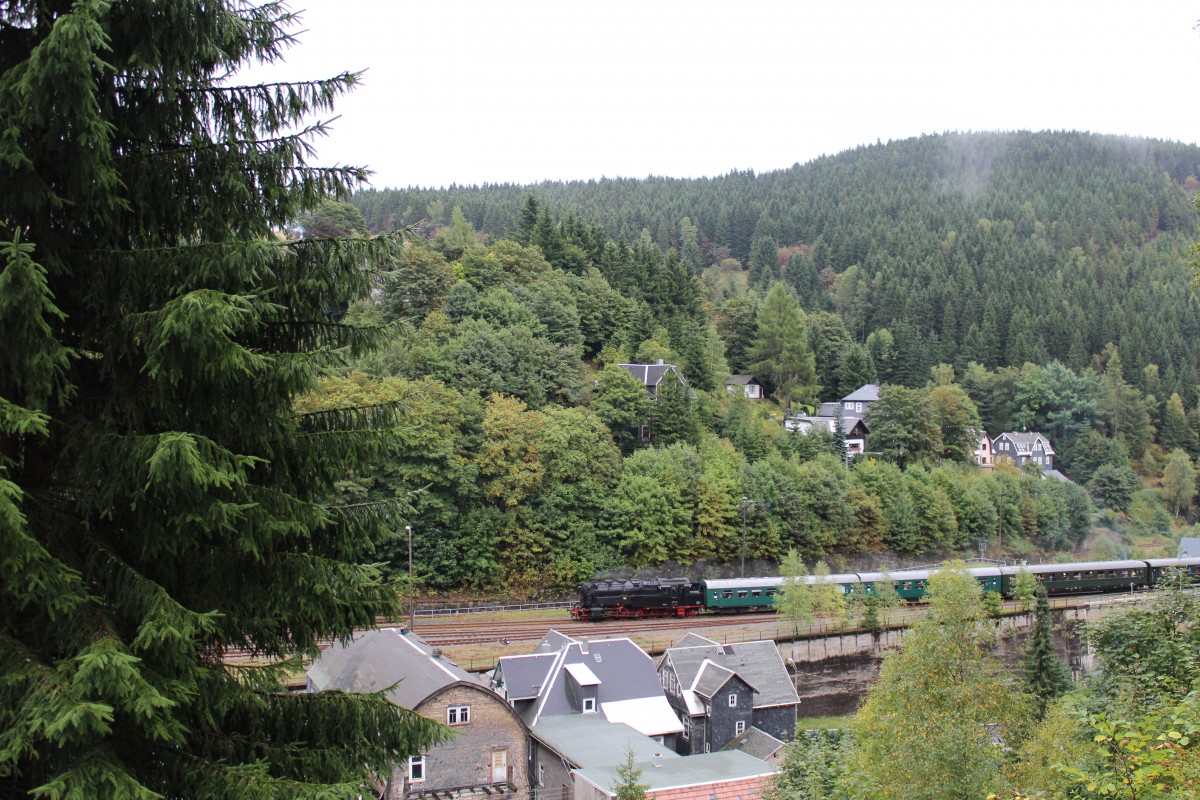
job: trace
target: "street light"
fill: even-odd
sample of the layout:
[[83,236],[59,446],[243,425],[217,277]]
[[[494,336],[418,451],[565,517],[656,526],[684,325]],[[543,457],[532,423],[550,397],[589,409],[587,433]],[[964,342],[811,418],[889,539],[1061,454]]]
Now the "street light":
[[415,625],[415,597],[413,583],[412,535],[412,529],[411,525],[406,525],[405,529],[407,533],[408,543],[408,586],[410,610],[410,622],[409,629],[412,630]]
[[758,508],[761,504],[770,509],[770,502],[757,501],[753,500],[744,495],[741,501],[738,505],[742,516],[742,521],[740,551],[740,557],[741,565],[740,569],[741,577],[745,578],[745,551],[746,539],[747,511],[751,508]]

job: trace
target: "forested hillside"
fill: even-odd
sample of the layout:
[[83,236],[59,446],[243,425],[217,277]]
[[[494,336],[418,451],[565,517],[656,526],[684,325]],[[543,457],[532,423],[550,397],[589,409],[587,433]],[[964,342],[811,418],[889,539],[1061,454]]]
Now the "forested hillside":
[[[1072,133],[934,135],[859,149],[776,173],[695,180],[602,180],[583,183],[370,191],[354,196],[354,206],[330,206],[303,223],[310,232],[353,235],[412,227],[412,241],[371,303],[351,308],[351,318],[397,325],[391,345],[329,381],[311,404],[330,408],[349,401],[405,399],[415,438],[410,460],[384,464],[345,491],[365,497],[424,489],[412,497],[417,567],[431,587],[566,584],[599,568],[740,557],[743,519],[748,556],[776,559],[793,547],[810,559],[884,550],[915,558],[972,550],[981,541],[1020,555],[1078,547],[1091,527],[1089,491],[1108,525],[1161,547],[1189,521],[1200,430],[1200,315],[1188,284],[1200,147]],[[871,381],[884,384],[885,402],[872,422],[874,456],[846,467],[836,437],[789,435],[781,424],[784,410],[836,399]],[[1004,430],[1038,430],[1050,437],[1068,484],[1005,470],[985,474],[970,464],[970,431],[982,426],[993,436]],[[665,392],[652,402],[617,362],[678,364],[690,391]],[[730,372],[757,374],[777,403],[728,399],[723,382]]]

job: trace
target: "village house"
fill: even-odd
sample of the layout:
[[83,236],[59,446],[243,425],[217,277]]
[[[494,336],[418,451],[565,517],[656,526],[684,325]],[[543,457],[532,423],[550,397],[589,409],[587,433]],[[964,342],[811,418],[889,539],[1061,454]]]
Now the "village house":
[[[675,365],[665,363],[663,359],[658,359],[655,364],[624,363],[617,365],[641,382],[651,400],[656,400],[665,381],[672,381],[680,385],[691,399],[696,399],[695,393],[689,386],[681,370]],[[650,441],[655,435],[649,420],[641,420],[637,426],[637,438],[642,441]]]
[[794,734],[800,699],[777,647],[773,641],[750,641],[723,645],[695,634],[688,634],[665,653],[659,664],[659,677],[669,702],[684,725],[676,747],[681,754],[713,752],[729,747],[753,750],[751,754],[769,761]]
[[725,384],[728,395],[735,396],[743,396],[749,399],[761,399],[765,396],[762,383],[752,375],[730,375]]
[[994,463],[994,455],[992,442],[985,431],[977,431],[976,434],[977,443],[973,451],[973,456],[976,464],[990,470]]
[[1055,454],[1048,438],[1037,432],[1003,432],[993,440],[992,447],[995,463],[1008,462],[1021,469],[1030,460],[1036,465],[1044,475],[1054,469],[1053,458]]
[[502,697],[405,628],[389,628],[357,634],[351,642],[331,645],[314,661],[307,674],[308,691],[334,690],[358,693],[384,691],[391,702],[451,727],[454,737],[397,766],[391,776],[381,776],[380,796],[385,800],[454,798],[458,800],[499,800],[524,798],[530,787],[528,776],[529,741],[527,727],[518,714]]
[[725,788],[737,787],[745,798],[765,788],[776,769],[762,760],[741,752],[682,758],[675,751],[683,726],[664,694],[652,659],[633,642],[625,638],[591,641],[551,630],[531,654],[501,657],[492,677],[493,685],[526,722],[531,735],[530,766],[534,800],[604,800],[615,795],[616,769],[632,752],[636,767],[642,769],[641,782],[648,786],[648,796],[675,799],[678,792],[685,791],[705,800]]
[[836,436],[840,428],[848,455],[858,455],[866,451],[869,428],[866,417],[870,409],[879,399],[879,385],[867,384],[838,401],[824,402],[820,406],[816,415],[797,414],[786,417],[783,425],[790,431],[808,434],[817,429]]

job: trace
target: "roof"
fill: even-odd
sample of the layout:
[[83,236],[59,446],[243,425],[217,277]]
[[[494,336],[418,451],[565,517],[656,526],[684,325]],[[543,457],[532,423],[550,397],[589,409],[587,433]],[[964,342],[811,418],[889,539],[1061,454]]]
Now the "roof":
[[1043,471],[1043,477],[1048,478],[1052,478],[1065,483],[1072,483],[1072,481],[1063,473],[1056,469],[1051,469]]
[[586,664],[580,663],[573,663],[571,664],[566,664],[564,668],[580,686],[587,686],[600,685],[602,682]]
[[741,735],[735,737],[721,749],[726,750],[738,750],[765,761],[771,758],[786,745],[783,741],[755,727],[751,727]]
[[752,382],[759,383],[758,379],[752,375],[730,375],[726,381],[726,385],[744,385],[749,384]]
[[774,780],[770,775],[764,775],[732,781],[677,787],[653,792],[650,796],[652,800],[753,800],[760,797],[768,797],[772,795]]
[[[776,774],[779,770],[763,761],[739,750],[726,750],[715,753],[693,755],[681,758],[668,758],[665,751],[657,764],[652,760],[634,762],[636,767],[641,769],[640,782],[660,800],[665,797],[700,798],[707,800],[715,795],[720,800],[740,798],[747,800],[764,795],[771,775]],[[575,771],[582,779],[611,795],[620,778],[615,765],[608,766],[584,767]],[[737,791],[733,794],[718,793],[717,786]],[[691,790],[663,795],[664,790]]]
[[665,697],[654,697],[602,703],[601,710],[604,716],[610,723],[627,725],[647,736],[659,736],[674,732],[682,732],[683,725]]
[[315,691],[337,690],[355,693],[372,693],[386,690],[386,697],[397,705],[411,710],[439,690],[456,683],[465,682],[484,688],[475,677],[440,655],[440,650],[431,647],[418,636],[405,628],[387,628],[357,633],[350,642],[332,644],[316,658],[307,673],[310,684]]
[[836,417],[841,407],[841,402],[835,401],[833,402],[824,402],[820,404],[816,417]]
[[1039,432],[1001,432],[994,441],[1004,437],[1013,442],[1016,447],[1018,453],[1031,453],[1040,441],[1043,451],[1051,455],[1055,454],[1048,438]]
[[[640,701],[630,724],[644,733],[658,735],[682,731],[682,725],[669,709],[653,660],[629,638],[620,638],[591,641],[576,639],[554,630],[547,633],[532,656],[505,656],[500,659],[496,672],[497,684],[511,701],[538,699],[524,714],[527,724],[535,725],[546,717],[582,714],[564,673],[578,684],[596,687],[596,700],[605,717],[611,714],[623,722],[633,706],[621,705],[624,701]],[[549,651],[553,645],[559,645],[555,651]]]
[[[705,664],[710,663],[735,673],[756,692],[753,703],[755,708],[799,704],[799,698],[777,646],[772,641],[755,641],[721,645],[712,642],[692,644],[691,639],[686,636],[679,643],[667,650],[664,658],[676,672],[691,715],[703,714],[703,705],[694,696],[708,687],[707,682],[703,687],[697,683]],[[715,672],[713,677],[704,680],[715,680]]]
[[633,750],[635,761],[649,761],[658,753],[662,759],[681,758],[676,753],[626,724],[609,722],[600,714],[546,717],[538,721],[531,729],[535,738],[559,754],[572,765],[579,767],[616,765],[624,761],[629,750]]
[[500,659],[495,677],[496,681],[503,685],[506,698],[511,701],[536,699],[541,688],[546,682],[550,671],[558,657],[555,653],[536,653],[527,655],[509,656]]
[[658,386],[667,372],[674,372],[682,381],[682,374],[676,365],[663,363],[651,364],[622,363],[617,366],[622,367],[645,386]]
[[733,671],[715,664],[710,660],[706,659],[702,664],[690,688],[698,695],[705,698],[711,698],[731,679],[736,676]]
[[880,386],[877,384],[866,384],[843,398],[841,402],[874,402],[879,400],[879,392]]
[[1200,557],[1200,538],[1194,537],[1181,537],[1179,544],[1178,558]]
[[[698,634],[689,632],[673,646],[677,648],[682,648],[698,646],[719,645],[716,641],[709,639]],[[1199,545],[1200,540],[1196,540]]]

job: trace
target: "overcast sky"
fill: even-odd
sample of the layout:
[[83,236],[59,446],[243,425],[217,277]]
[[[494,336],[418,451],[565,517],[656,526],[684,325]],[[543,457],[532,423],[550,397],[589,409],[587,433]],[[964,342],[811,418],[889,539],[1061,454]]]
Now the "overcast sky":
[[601,0],[291,0],[303,13],[302,40],[277,70],[252,72],[247,78],[312,78],[365,69],[364,85],[338,105],[334,134],[318,143],[319,162],[370,166],[378,188],[623,177],[720,175],[735,169],[774,170],[865,144],[949,131],[1068,129],[1200,142],[1200,115],[1194,94],[1200,82],[1200,4],[1178,0],[992,0],[694,0],[690,2]]

